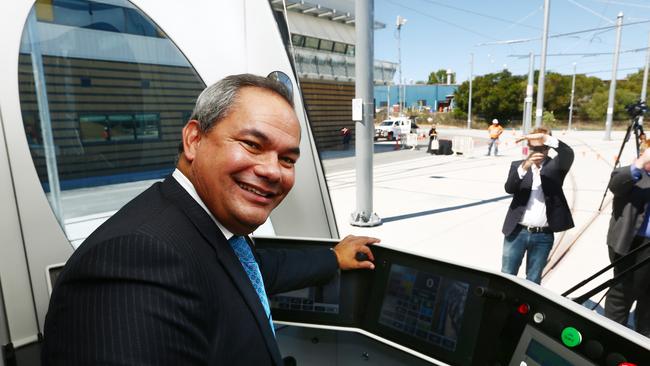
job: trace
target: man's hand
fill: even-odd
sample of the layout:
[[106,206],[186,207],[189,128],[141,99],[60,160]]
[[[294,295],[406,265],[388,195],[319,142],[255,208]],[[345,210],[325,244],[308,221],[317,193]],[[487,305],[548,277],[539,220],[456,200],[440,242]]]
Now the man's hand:
[[526,139],[529,143],[533,142],[533,145],[542,145],[545,143],[547,134],[541,133],[536,133],[534,134],[530,134],[520,137],[516,139],[516,143],[518,143]]
[[539,167],[542,163],[546,156],[545,154],[538,152],[531,152],[528,156],[526,160],[522,163],[522,169],[526,170],[526,171],[534,164]]
[[[358,236],[348,235],[336,245],[333,250],[338,260],[339,268],[343,270],[358,269],[374,269],[375,267],[372,261],[374,261],[374,257],[368,245],[378,243],[380,239],[364,236]],[[363,261],[359,261],[355,258],[358,252],[364,253],[368,258],[370,260]]]
[[647,148],[642,155],[637,158],[634,162],[634,164],[638,169],[645,170],[644,168],[649,162],[650,164],[650,148]]

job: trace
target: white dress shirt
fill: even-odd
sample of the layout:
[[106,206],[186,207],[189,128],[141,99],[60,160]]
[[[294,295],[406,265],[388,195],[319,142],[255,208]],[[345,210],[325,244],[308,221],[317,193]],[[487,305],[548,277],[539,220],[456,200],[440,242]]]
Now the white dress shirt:
[[[530,196],[526,206],[525,212],[520,223],[522,226],[544,227],[548,226],[548,222],[546,214],[546,210],[544,194],[541,183],[541,172],[545,164],[543,164],[539,167],[533,163],[530,167],[533,177]],[[556,149],[559,145],[558,139],[552,136],[546,135],[544,143],[545,145]],[[522,168],[520,165],[517,170],[520,178],[522,180],[527,171]]]
[[190,195],[206,212],[209,216],[215,223],[221,231],[226,239],[230,239],[234,235],[219,222],[213,215],[209,210],[198,194],[195,188],[189,179],[179,170],[175,169],[172,176]]

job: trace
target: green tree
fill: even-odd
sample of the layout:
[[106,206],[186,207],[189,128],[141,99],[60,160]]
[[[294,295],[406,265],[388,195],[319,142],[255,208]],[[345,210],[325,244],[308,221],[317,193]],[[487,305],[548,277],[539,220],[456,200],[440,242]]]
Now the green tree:
[[[525,95],[526,79],[524,76],[513,76],[508,70],[504,70],[498,73],[494,73],[476,77],[473,81],[473,99],[472,104],[473,114],[489,122],[496,117],[503,125],[507,125],[509,120],[515,119],[520,120],[522,115],[523,101]],[[469,83],[465,82],[459,86],[453,97],[456,105],[454,111],[456,117],[466,117],[468,102]]]
[[[447,74],[447,70],[443,69],[439,69],[438,71],[432,72],[429,75],[428,79],[427,84],[445,84],[446,82]],[[451,78],[451,84],[455,83],[456,76],[455,73],[452,73]]]

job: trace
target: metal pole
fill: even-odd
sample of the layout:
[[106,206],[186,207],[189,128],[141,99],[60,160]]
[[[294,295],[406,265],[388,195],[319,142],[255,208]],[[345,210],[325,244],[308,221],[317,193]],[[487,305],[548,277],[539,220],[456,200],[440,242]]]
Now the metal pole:
[[471,54],[470,61],[470,69],[469,86],[468,107],[468,111],[467,128],[471,130],[472,108],[472,93],[473,65],[474,59],[473,61],[474,56],[472,52]]
[[[644,71],[643,81],[641,95],[640,99],[644,102],[646,101],[648,77],[648,75],[650,64],[650,33],[649,36],[649,41],[648,50],[646,56],[646,61]],[[638,120],[638,124],[643,125],[643,115],[642,113]]]
[[569,117],[567,131],[571,131],[572,125],[573,108],[575,91],[576,71],[576,64],[574,61],[573,66],[573,76],[572,81],[571,96],[569,110]]
[[532,51],[529,55],[529,67],[528,80],[526,90],[526,95],[524,105],[524,111],[523,134],[528,134],[531,129],[532,121],[533,94],[534,90],[534,63],[535,57]]
[[350,224],[356,226],[375,226],[381,224],[381,220],[373,211],[373,148],[374,126],[373,120],[374,110],[373,87],[374,31],[374,0],[359,0],[355,1],[356,22],[355,73],[356,77],[355,84],[355,90],[356,98],[362,99],[362,120],[355,122],[356,136],[355,142],[356,156],[356,211],[351,214]]
[[621,32],[623,21],[623,14],[624,13],[620,12],[617,17],[617,22],[616,41],[614,55],[613,65],[610,86],[606,120],[605,129],[605,133],[604,140],[611,140],[611,132],[613,120],[614,107],[616,87],[617,72],[619,59],[620,50]]
[[403,98],[402,94],[404,86],[403,84],[402,73],[401,50],[401,28],[404,23],[405,25],[405,19],[398,15],[396,23],[397,27],[398,35],[398,56],[399,78],[398,82],[399,86],[398,88],[399,108],[399,116],[403,116]]
[[27,21],[27,28],[30,41],[32,69],[33,74],[42,135],[49,188],[50,192],[49,199],[52,209],[59,223],[63,226],[63,212],[60,199],[60,186],[55,145],[53,139],[53,134],[49,109],[49,102],[47,92],[42,55],[41,54],[36,15],[34,10],[32,10]]
[[542,123],[544,98],[544,93],[545,71],[547,54],[548,34],[548,29],[550,9],[550,0],[544,0],[544,21],[542,43],[542,49],[538,82],[538,90],[536,108],[536,113],[535,126],[540,127]]
[[387,86],[387,111],[386,118],[389,119],[390,117],[391,112],[390,97],[390,81],[388,81]]

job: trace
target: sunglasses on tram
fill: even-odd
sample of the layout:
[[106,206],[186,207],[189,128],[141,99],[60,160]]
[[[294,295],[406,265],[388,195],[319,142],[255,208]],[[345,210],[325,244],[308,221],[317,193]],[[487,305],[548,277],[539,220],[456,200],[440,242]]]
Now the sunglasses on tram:
[[549,146],[543,145],[539,145],[541,146],[529,146],[530,151],[534,152],[543,153],[548,151],[549,150]]

